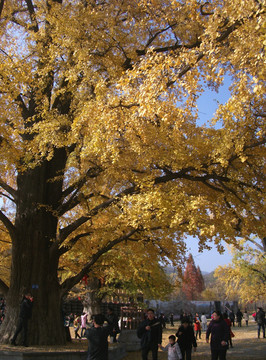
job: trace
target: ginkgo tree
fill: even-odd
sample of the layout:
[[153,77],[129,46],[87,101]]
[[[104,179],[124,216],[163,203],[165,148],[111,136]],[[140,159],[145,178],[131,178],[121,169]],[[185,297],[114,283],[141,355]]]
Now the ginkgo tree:
[[248,241],[244,239],[241,242],[241,247],[238,249],[232,249],[233,258],[231,264],[224,266],[219,266],[215,271],[215,275],[220,283],[226,283],[227,285],[225,291],[229,300],[232,293],[237,294],[238,297],[244,305],[248,304],[249,302],[264,301],[266,294],[266,261],[265,250],[258,240],[252,239]]
[[[23,292],[32,289],[34,302],[29,338],[32,344],[58,344],[66,342],[60,311],[62,298],[114,247],[126,248],[131,243],[163,261],[169,259],[177,263],[184,248],[183,239],[187,234],[198,237],[200,250],[211,240],[220,249],[221,240],[236,244],[238,236],[254,235],[263,238],[265,226],[262,216],[265,212],[265,142],[263,22],[265,11],[260,0],[214,0],[210,2],[174,0],[73,0],[0,0],[0,7],[0,133],[0,176],[1,197],[7,201],[1,203],[0,220],[12,244],[12,255],[6,318],[1,327],[1,342],[8,342],[13,333],[18,314],[18,303]],[[212,125],[200,127],[196,101],[206,86],[218,90],[226,74],[232,79],[230,100],[218,108]],[[75,273],[61,281],[57,271],[66,257],[78,266]]]

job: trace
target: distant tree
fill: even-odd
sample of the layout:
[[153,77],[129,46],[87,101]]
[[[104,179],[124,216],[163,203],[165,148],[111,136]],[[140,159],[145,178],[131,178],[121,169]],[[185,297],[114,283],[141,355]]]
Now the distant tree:
[[198,300],[200,297],[201,292],[204,290],[204,281],[200,268],[195,266],[195,263],[192,254],[190,254],[187,263],[183,278],[182,290],[185,294],[187,299],[190,300]]
[[220,282],[226,283],[225,291],[227,296],[231,298],[232,293],[236,293],[241,302],[244,303],[265,299],[266,293],[266,259],[264,247],[264,241],[262,241],[262,245],[256,241],[251,239],[251,243],[243,240],[241,249],[232,249],[233,255],[232,263],[226,266],[221,266],[216,269],[214,274]]

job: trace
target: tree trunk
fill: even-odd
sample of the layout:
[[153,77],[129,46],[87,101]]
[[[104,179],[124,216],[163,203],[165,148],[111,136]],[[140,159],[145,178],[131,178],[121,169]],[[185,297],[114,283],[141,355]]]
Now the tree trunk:
[[15,223],[16,234],[12,243],[12,260],[10,286],[7,299],[7,311],[5,320],[1,326],[0,337],[2,342],[9,342],[15,331],[19,313],[19,303],[26,292],[31,292],[34,298],[33,313],[29,322],[28,339],[29,344],[64,344],[66,340],[63,324],[61,305],[61,293],[57,273],[59,257],[57,247],[55,243],[57,233],[58,221],[55,210],[61,202],[62,186],[62,180],[50,181],[59,175],[65,164],[65,153],[59,150],[52,161],[44,161],[42,165],[18,174],[17,181],[17,205]]
[[98,292],[101,286],[100,280],[96,277],[92,277],[94,278],[90,278],[87,285],[88,289],[85,300],[84,301],[84,310],[89,316],[89,318],[93,315],[97,314],[101,312],[101,306],[102,300],[103,299],[98,296]]

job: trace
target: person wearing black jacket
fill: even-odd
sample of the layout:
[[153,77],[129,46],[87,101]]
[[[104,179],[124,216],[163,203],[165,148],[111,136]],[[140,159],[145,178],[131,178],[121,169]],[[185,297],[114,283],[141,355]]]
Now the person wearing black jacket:
[[261,307],[258,307],[257,312],[255,318],[256,323],[257,321],[258,327],[258,338],[260,338],[260,331],[262,328],[263,338],[265,338],[265,313]]
[[120,331],[118,323],[118,317],[114,312],[112,307],[110,306],[108,306],[107,311],[106,319],[109,325],[113,327],[112,333],[111,336],[113,339],[113,343],[117,342],[117,340],[116,338],[118,333],[119,335]]
[[193,328],[188,317],[183,317],[181,323],[181,325],[178,330],[176,334],[177,338],[177,342],[180,348],[182,355],[182,360],[191,360],[192,346],[193,346],[195,352],[197,347],[197,343],[195,337]]
[[20,310],[18,324],[14,335],[11,341],[11,345],[16,345],[16,341],[18,334],[22,331],[23,335],[22,338],[22,342],[23,346],[28,346],[27,339],[28,324],[28,320],[30,319],[32,314],[33,298],[30,293],[26,293],[23,297],[22,301],[20,305]]
[[108,337],[112,331],[112,326],[108,325],[109,326],[103,326],[105,318],[102,314],[96,314],[93,318],[93,328],[87,329],[85,335],[89,341],[88,356],[87,360],[108,360]]
[[162,339],[162,328],[161,324],[159,320],[155,318],[154,309],[148,309],[147,314],[147,319],[142,322],[139,327],[137,331],[137,335],[141,340],[142,356],[142,360],[147,360],[149,351],[151,351],[153,360],[158,360],[158,345],[161,345]]
[[213,318],[208,327],[206,334],[206,340],[207,344],[209,341],[209,337],[211,334],[211,356],[212,354],[211,360],[226,360],[226,352],[228,348],[228,343],[230,335],[230,333],[229,328],[227,324],[224,320],[220,311],[214,311],[212,315]]

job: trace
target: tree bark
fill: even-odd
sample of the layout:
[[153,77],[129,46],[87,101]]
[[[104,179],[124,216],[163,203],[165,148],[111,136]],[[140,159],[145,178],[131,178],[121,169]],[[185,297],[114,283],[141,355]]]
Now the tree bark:
[[88,290],[86,296],[84,300],[84,310],[89,316],[89,318],[93,315],[97,314],[101,312],[101,304],[102,300],[103,299],[98,296],[98,292],[101,287],[101,285],[100,280],[96,277],[94,277],[88,280]]
[[58,149],[52,161],[45,161],[39,166],[18,174],[17,179],[17,205],[15,223],[16,234],[12,243],[12,260],[10,286],[7,298],[7,310],[5,319],[0,330],[0,337],[2,342],[9,342],[15,331],[19,313],[19,303],[26,292],[31,292],[34,298],[32,318],[29,322],[28,338],[29,344],[47,345],[52,344],[64,344],[66,340],[63,324],[61,305],[61,293],[57,273],[59,258],[58,248],[55,244],[57,233],[58,219],[55,211],[62,200],[62,180],[55,181],[55,176],[60,175],[64,168],[66,159],[65,151]]

